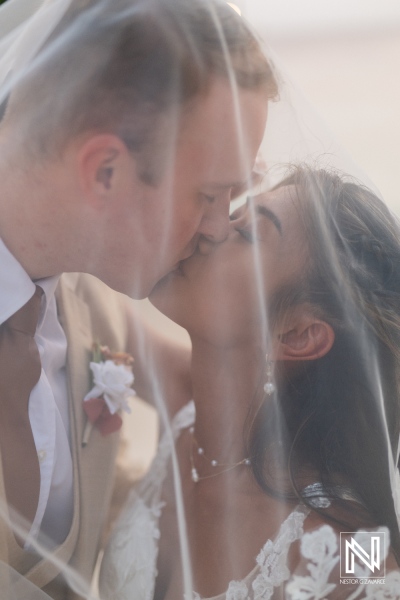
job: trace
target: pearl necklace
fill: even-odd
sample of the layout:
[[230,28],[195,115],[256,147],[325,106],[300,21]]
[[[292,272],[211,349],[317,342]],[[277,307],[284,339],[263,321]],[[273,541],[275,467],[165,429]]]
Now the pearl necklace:
[[[201,480],[212,478],[229,471],[241,465],[250,466],[251,462],[249,458],[245,458],[238,462],[233,464],[222,463],[214,459],[209,459],[206,455],[203,448],[199,445],[195,437],[194,432],[194,427],[190,427],[189,431],[192,435],[192,441],[190,449],[191,478],[195,484]],[[199,476],[199,475],[194,463],[194,446],[196,446],[198,455],[201,456],[209,462],[212,468],[216,468],[221,467],[222,469],[215,473],[205,476]]]

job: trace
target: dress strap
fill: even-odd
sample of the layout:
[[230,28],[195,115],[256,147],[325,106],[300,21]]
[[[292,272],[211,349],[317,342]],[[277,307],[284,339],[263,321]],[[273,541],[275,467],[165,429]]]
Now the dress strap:
[[158,502],[163,484],[167,473],[167,466],[173,450],[174,445],[179,436],[182,431],[193,424],[195,420],[195,405],[192,399],[174,415],[169,426],[163,433],[161,437],[157,452],[149,471],[135,490],[134,494],[146,499],[147,501]]

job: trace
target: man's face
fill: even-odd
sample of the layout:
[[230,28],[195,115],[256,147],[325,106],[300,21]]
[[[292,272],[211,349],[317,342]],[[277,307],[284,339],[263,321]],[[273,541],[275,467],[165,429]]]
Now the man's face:
[[95,274],[116,289],[137,298],[146,297],[160,279],[179,266],[179,262],[192,254],[201,239],[203,247],[224,241],[229,231],[229,206],[232,193],[249,178],[264,131],[267,114],[267,99],[265,93],[241,90],[235,103],[228,81],[215,79],[206,97],[199,98],[181,120],[174,139],[164,139],[170,150],[160,183],[155,187],[140,181],[133,159],[126,167],[126,174],[120,198],[108,223],[106,257]]

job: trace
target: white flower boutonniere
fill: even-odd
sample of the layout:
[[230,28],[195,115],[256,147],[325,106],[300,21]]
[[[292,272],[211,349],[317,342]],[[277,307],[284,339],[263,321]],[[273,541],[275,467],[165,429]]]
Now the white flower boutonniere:
[[134,376],[132,371],[133,357],[127,353],[119,352],[112,353],[108,347],[95,344],[93,348],[93,354],[90,368],[92,372],[93,387],[84,398],[84,409],[88,419],[81,445],[86,446],[93,426],[97,427],[104,436],[119,430],[122,423],[120,412],[131,412],[128,402],[129,398],[135,395],[135,391],[131,387],[134,381]]

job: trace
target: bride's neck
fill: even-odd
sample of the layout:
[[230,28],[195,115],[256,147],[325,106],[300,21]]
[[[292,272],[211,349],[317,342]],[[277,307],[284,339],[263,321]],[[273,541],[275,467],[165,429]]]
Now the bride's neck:
[[260,348],[252,347],[218,348],[198,339],[192,339],[192,364],[191,369],[193,388],[193,396],[196,406],[196,422],[195,433],[198,443],[205,447],[206,453],[222,460],[230,456],[232,460],[241,459],[240,453],[243,449],[243,429],[250,408],[253,403],[258,401],[263,385],[262,377],[263,371],[263,356]]

